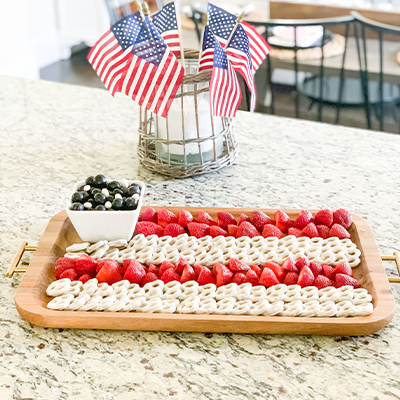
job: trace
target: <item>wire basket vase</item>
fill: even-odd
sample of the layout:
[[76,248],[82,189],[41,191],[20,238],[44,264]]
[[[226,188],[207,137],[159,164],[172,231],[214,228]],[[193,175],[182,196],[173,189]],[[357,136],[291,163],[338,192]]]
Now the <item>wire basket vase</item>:
[[218,170],[233,163],[237,154],[237,146],[234,136],[232,118],[220,117],[213,117],[210,110],[209,89],[209,84],[211,77],[211,70],[197,73],[198,62],[195,51],[185,50],[186,73],[175,97],[167,117],[163,118],[141,107],[140,116],[138,155],[143,165],[154,172],[177,178],[184,178]]

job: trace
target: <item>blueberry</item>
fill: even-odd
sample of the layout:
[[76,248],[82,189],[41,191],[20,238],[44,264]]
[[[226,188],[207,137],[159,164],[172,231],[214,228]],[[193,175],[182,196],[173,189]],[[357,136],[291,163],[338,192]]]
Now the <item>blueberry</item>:
[[101,193],[101,189],[97,188],[92,188],[90,191],[91,196],[94,197],[95,194],[100,193]]
[[98,188],[105,188],[107,185],[107,181],[105,177],[106,176],[101,175],[97,175],[94,179],[94,186]]
[[128,210],[133,210],[137,209],[138,203],[139,202],[130,197],[129,197],[125,199],[124,204],[124,208]]
[[97,205],[95,208],[95,210],[100,211],[106,211],[107,209],[102,205]]
[[73,193],[71,201],[73,202],[71,203],[83,203],[84,201],[84,196],[83,192],[76,192],[74,193]]
[[84,191],[84,187],[87,185],[81,185],[78,189],[78,191]]
[[90,198],[90,194],[88,192],[84,191],[82,192],[83,194],[83,202],[89,201],[87,200]]
[[72,210],[76,210],[81,211],[85,210],[85,208],[82,204],[78,202],[74,202],[71,206],[70,209]]
[[115,189],[120,189],[121,187],[120,183],[117,181],[113,181],[108,183],[107,188],[111,191],[113,191]]
[[114,200],[114,196],[112,195],[108,195],[110,196],[106,196],[106,201],[108,201],[112,203]]
[[115,210],[121,210],[123,207],[123,200],[121,199],[115,199],[112,203],[112,208]]
[[90,198],[86,201],[92,204],[92,207],[95,202],[93,198]]
[[86,184],[91,186],[94,185],[95,179],[93,176],[91,176],[87,178],[85,182],[86,182]]
[[129,186],[127,190],[129,196],[132,196],[134,194],[139,194],[140,196],[141,191],[140,187],[138,185],[132,184],[134,185]]
[[97,204],[104,204],[106,201],[106,196],[102,193],[97,193],[94,195],[94,199]]
[[122,195],[124,193],[123,190],[119,189],[114,189],[112,192],[112,194],[116,195],[114,194],[120,194]]

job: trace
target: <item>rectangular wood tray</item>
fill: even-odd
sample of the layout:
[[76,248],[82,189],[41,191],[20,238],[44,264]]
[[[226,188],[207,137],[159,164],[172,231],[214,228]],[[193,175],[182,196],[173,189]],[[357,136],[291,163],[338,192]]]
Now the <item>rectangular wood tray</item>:
[[[394,311],[394,300],[382,262],[371,229],[365,220],[355,215],[350,231],[352,241],[356,243],[361,252],[361,263],[353,270],[354,276],[360,283],[372,295],[374,310],[370,316],[342,318],[269,317],[265,316],[235,315],[155,314],[111,312],[56,311],[45,308],[50,299],[45,293],[48,286],[55,279],[54,268],[56,260],[65,254],[65,249],[70,245],[81,241],[64,210],[52,218],[42,238],[17,291],[15,301],[17,309],[22,318],[34,324],[46,327],[65,328],[165,331],[255,333],[323,335],[367,335],[382,329],[391,321]],[[230,208],[224,210],[230,212],[238,219],[241,213],[251,215],[252,209]],[[216,219],[217,212],[223,209],[217,208],[201,208]],[[298,216],[300,210],[284,210],[293,220]],[[270,209],[262,210],[272,218],[276,210]],[[187,208],[195,217],[200,208]],[[181,207],[166,207],[177,214]]]

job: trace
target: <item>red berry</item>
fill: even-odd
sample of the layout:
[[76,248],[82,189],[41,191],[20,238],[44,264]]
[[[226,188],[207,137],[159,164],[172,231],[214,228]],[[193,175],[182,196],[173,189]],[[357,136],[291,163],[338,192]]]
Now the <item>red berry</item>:
[[322,275],[318,275],[315,279],[314,284],[318,289],[321,289],[329,286],[333,286],[333,282],[328,278],[327,277]]
[[206,224],[210,226],[217,225],[217,224],[214,220],[207,212],[203,211],[199,211],[198,214],[198,222],[201,223]]
[[211,283],[215,284],[216,282],[214,277],[210,270],[207,267],[203,266],[202,266],[201,270],[198,276],[197,281],[200,286],[205,285]]
[[243,236],[247,236],[251,238],[255,237],[256,236],[261,236],[261,235],[257,230],[250,222],[246,221],[244,221],[239,225],[236,237],[238,238]]
[[318,231],[320,237],[324,239],[326,239],[330,237],[329,235],[330,229],[328,226],[322,225],[316,225],[316,227]]
[[166,209],[160,209],[158,212],[158,223],[161,227],[165,228],[168,224],[173,223],[178,223],[178,219],[174,213]]
[[250,269],[250,267],[241,261],[235,258],[230,258],[228,264],[229,269],[234,272],[241,272],[246,271]]
[[78,280],[82,282],[83,284],[87,282],[89,280],[93,278],[90,275],[86,274],[85,274],[81,276]]
[[116,262],[112,260],[107,260],[108,261],[107,263],[103,263],[103,265],[99,272],[97,273],[96,278],[100,284],[104,282],[109,284],[110,285],[123,279],[120,270],[120,268]]
[[169,268],[162,274],[160,279],[166,284],[167,283],[173,281],[177,281],[179,282],[181,277],[171,268]]
[[301,257],[303,258],[298,259],[295,264],[296,266],[299,270],[305,266],[309,267],[310,263],[310,261],[305,257]]
[[309,267],[305,266],[301,269],[299,276],[297,284],[301,286],[302,288],[313,285],[314,279],[315,279],[313,274]]
[[[246,277],[246,281],[244,282],[248,282],[252,284],[252,286],[257,286],[259,283],[259,278],[256,272],[252,269],[248,270],[245,276]],[[262,272],[261,270],[260,272]]]
[[72,281],[73,281],[77,280],[78,276],[76,270],[71,268],[64,271],[63,272],[60,276],[60,279],[68,278]]
[[350,276],[344,274],[340,274],[340,273],[335,275],[335,279],[337,284],[337,287],[348,286],[353,286],[354,288],[358,288],[360,285],[358,281]]
[[186,264],[183,270],[180,280],[181,283],[184,283],[188,281],[194,280],[196,279],[196,275],[194,269],[188,264]]
[[228,225],[228,232],[229,236],[231,236],[236,237],[238,229],[238,226],[234,225]]
[[247,282],[245,273],[239,272],[235,272],[233,276],[232,282],[236,283],[237,285],[241,285],[243,283]]
[[152,222],[157,224],[157,212],[151,207],[147,207],[144,212],[141,213],[138,219],[139,222],[144,221]]
[[343,226],[338,224],[334,224],[330,230],[329,234],[331,238],[332,237],[338,237],[339,239],[343,239],[350,238],[350,234],[349,233]]
[[159,274],[159,268],[157,267],[153,264],[149,264],[148,271],[148,273],[154,273],[158,278]]
[[178,274],[182,274],[185,267],[186,265],[187,267],[188,263],[185,259],[181,258],[180,258],[177,265],[175,266],[175,270]]
[[213,265],[213,271],[215,268],[216,274],[215,272],[216,280],[216,286],[218,287],[226,285],[232,282],[233,276],[233,272],[229,271],[231,270],[224,265],[217,263]]
[[294,272],[298,272],[298,268],[296,267],[294,259],[291,257],[287,257],[282,264],[282,266],[285,270]]
[[146,274],[146,272],[142,265],[134,264],[130,264],[132,265],[129,265],[125,273],[123,278],[124,280],[128,280],[131,284],[135,283],[140,285],[143,278]]
[[300,275],[296,272],[289,271],[286,275],[283,283],[286,285],[292,285],[297,284],[299,276]]
[[257,231],[262,232],[265,225],[268,224],[275,225],[275,221],[273,220],[260,210],[254,210],[252,214],[252,222]]
[[275,213],[275,223],[277,228],[283,232],[286,232],[293,225],[293,221],[290,218],[285,212],[281,210],[277,210]]
[[307,236],[311,238],[318,237],[319,237],[319,233],[314,223],[310,222],[302,231],[303,236]]
[[298,217],[296,219],[293,223],[293,227],[300,229],[304,229],[309,223],[313,221],[313,218],[311,212],[307,210],[301,210]]
[[93,279],[96,275],[96,273],[97,261],[87,255],[81,255],[76,262],[76,269],[78,276],[79,277],[86,274],[90,275]]
[[186,233],[184,228],[180,225],[177,223],[170,223],[172,224],[168,224],[165,228],[164,233],[165,236],[169,236],[176,237],[182,234]]
[[283,267],[274,262],[268,262],[264,264],[263,269],[267,268],[271,269],[274,273],[276,277],[279,281],[281,283],[283,283],[286,271],[285,270]]
[[197,281],[199,275],[203,267],[204,266],[198,265],[193,265],[192,267],[195,273],[195,280]]
[[261,276],[259,280],[259,283],[264,286],[269,287],[276,285],[280,283],[276,276],[272,270],[268,268],[264,268],[262,272]]
[[241,213],[243,214],[240,214],[240,216],[238,224],[239,225],[243,222],[245,222],[243,221],[251,222],[250,217],[245,214]]
[[75,260],[65,257],[58,259],[55,266],[55,273],[56,279],[60,279],[61,274],[65,271],[71,269],[76,269],[76,260]]
[[324,264],[323,263],[322,267],[324,275],[329,279],[332,280],[334,279],[334,268],[328,265]]
[[215,225],[210,227],[210,236],[214,238],[218,236],[224,236],[224,237],[228,236],[228,232],[225,230]]
[[158,276],[155,274],[151,272],[147,272],[143,278],[142,281],[142,286],[143,286],[148,283],[153,281],[158,280]]
[[183,209],[179,211],[178,220],[178,224],[182,226],[183,228],[187,228],[188,223],[193,222],[194,218],[192,214],[188,211]]
[[350,212],[345,209],[337,209],[333,214],[333,222],[334,224],[338,224],[342,226],[346,229],[349,229],[352,223],[352,217]]
[[311,260],[309,267],[312,272],[315,278],[316,277],[319,275],[323,272],[322,265],[316,262],[312,261]]
[[349,263],[346,261],[342,261],[336,266],[333,272],[333,274],[338,274],[338,273],[347,275],[352,276],[353,276],[353,272],[351,267]]
[[[144,266],[136,260],[132,259],[127,259],[123,260],[123,273],[125,274],[129,266],[136,266],[144,268]],[[102,267],[104,265],[103,261],[99,262],[102,263]],[[115,263],[115,261],[113,260],[109,260],[111,261]]]
[[252,265],[251,268],[251,270],[255,272],[258,278],[261,276],[262,272],[262,268],[261,268],[257,265]]
[[154,234],[158,236],[163,236],[164,231],[162,227],[152,222],[146,221],[141,221],[143,222],[138,222],[136,225],[136,230],[138,234],[142,234],[145,236],[153,235]]
[[194,222],[188,224],[188,228],[190,233],[190,235],[197,237],[195,238],[200,238],[204,236],[206,236],[210,234],[210,226],[206,224],[202,223],[194,223]]
[[159,276],[161,277],[164,273],[165,272],[169,269],[173,269],[175,272],[175,266],[169,261],[163,261],[161,265],[159,271]]
[[233,215],[227,212],[219,212],[217,213],[218,221],[218,226],[226,230],[228,226],[228,225],[232,224],[233,225],[237,225],[237,222],[233,216]]
[[290,227],[288,230],[288,235],[292,235],[296,237],[297,238],[302,236],[302,230],[301,230],[297,228]]
[[282,232],[278,227],[273,225],[268,224],[266,226],[265,224],[262,234],[263,238],[275,236],[276,237],[281,238],[284,236]]
[[331,210],[327,209],[324,209],[317,212],[314,218],[315,221],[313,222],[317,225],[322,225],[331,226],[333,222],[333,214]]

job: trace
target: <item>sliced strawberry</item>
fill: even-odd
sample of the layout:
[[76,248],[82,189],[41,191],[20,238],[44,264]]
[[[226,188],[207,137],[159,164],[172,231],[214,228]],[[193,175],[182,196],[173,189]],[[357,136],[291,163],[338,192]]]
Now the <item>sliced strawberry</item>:
[[237,222],[233,216],[233,215],[227,212],[219,212],[217,213],[218,221],[218,226],[219,226],[224,229],[227,230],[228,225],[237,225]]
[[[144,268],[144,266],[136,260],[132,259],[126,259],[124,260],[123,261],[123,273],[125,274],[129,266],[140,266],[140,267]],[[102,264],[107,260],[105,260],[104,260],[99,263]],[[111,261],[114,263],[116,262],[113,260],[109,260]]]
[[203,267],[204,266],[198,265],[193,265],[192,267],[195,273],[195,280],[197,281],[199,275]]
[[216,283],[217,287],[223,286],[228,284],[232,282],[233,276],[233,272],[229,270],[230,269],[225,266],[221,264],[218,263],[214,264],[213,269],[214,270],[216,271],[215,275],[216,279]]
[[109,284],[110,285],[123,279],[120,271],[120,267],[118,265],[115,261],[112,263],[113,260],[107,260],[108,262],[103,264],[103,265],[99,272],[97,273],[96,278],[100,284],[104,282]]
[[346,229],[349,229],[352,223],[352,217],[350,212],[345,209],[342,209],[344,208],[336,210],[333,214],[333,222],[334,224],[338,224],[342,226]]
[[202,223],[189,223],[188,226],[188,230],[189,228],[190,235],[197,237],[195,238],[200,238],[204,236],[206,236],[210,234],[210,226],[206,224]]
[[340,273],[340,274],[344,274],[352,277],[353,276],[353,272],[351,267],[349,263],[346,261],[342,261],[336,266],[333,272],[334,275]]
[[307,257],[303,257],[299,259],[298,259],[295,264],[296,266],[299,270],[305,266],[309,267],[310,263],[310,262]]
[[123,278],[124,280],[128,280],[131,284],[138,284],[140,285],[143,278],[146,274],[146,272],[143,266],[136,264],[133,264],[129,265],[125,273]]
[[138,234],[142,234],[145,236],[153,235],[154,234],[158,236],[163,236],[164,229],[160,226],[152,222],[146,221],[141,221],[136,224],[136,231]]
[[263,238],[275,236],[276,237],[281,238],[284,236],[282,232],[278,227],[273,225],[268,224],[266,226],[265,224],[262,234]]
[[184,228],[180,225],[177,223],[170,223],[172,224],[168,224],[165,228],[164,233],[165,236],[169,236],[176,237],[182,234],[186,233]]
[[261,235],[257,230],[250,222],[246,221],[244,221],[239,225],[236,237],[238,238],[244,236],[246,236],[252,238],[256,236],[261,236]]
[[327,209],[324,209],[317,212],[314,218],[315,221],[313,222],[317,225],[322,225],[331,226],[333,222],[333,214],[331,210]]
[[248,270],[245,276],[246,280],[245,282],[248,282],[252,284],[252,286],[255,286],[259,285],[259,278],[256,272],[252,269],[251,269],[249,270]]
[[153,264],[149,264],[148,269],[148,273],[154,273],[158,278],[159,274],[159,268],[157,267]]
[[297,238],[302,236],[302,230],[301,230],[297,228],[290,227],[288,230],[288,235],[292,235],[296,237]]
[[61,274],[65,271],[71,269],[75,269],[76,271],[76,260],[75,260],[65,257],[58,259],[55,266],[55,275],[57,280],[60,279]]
[[261,276],[259,280],[259,283],[264,286],[269,287],[276,285],[280,283],[276,276],[272,270],[268,268],[264,268],[262,272]]
[[315,286],[319,289],[321,289],[329,286],[333,286],[333,282],[328,278],[327,277],[322,275],[318,275],[315,279],[314,282],[314,286]]
[[301,286],[302,288],[313,285],[314,279],[315,279],[313,274],[309,267],[305,266],[301,269],[299,276],[297,284]]
[[215,225],[210,227],[210,236],[214,238],[218,236],[224,236],[224,237],[228,236],[228,232],[225,230]]
[[185,266],[189,265],[187,261],[185,259],[181,258],[180,258],[177,265],[175,266],[175,270],[178,274],[182,274],[185,267]]
[[90,275],[86,274],[85,274],[81,276],[78,280],[82,282],[83,284],[87,282],[89,280],[93,278]]
[[188,211],[183,209],[179,211],[178,220],[178,224],[182,226],[183,228],[187,228],[188,223],[189,223],[193,222],[194,218],[192,214]]
[[299,276],[300,275],[296,272],[289,271],[286,275],[284,280],[284,284],[290,286],[288,285],[292,285],[297,284]]
[[234,225],[228,225],[228,235],[231,236],[236,237],[238,229],[238,226]]
[[268,262],[264,264],[263,269],[268,268],[272,270],[279,281],[281,283],[283,283],[286,272],[284,268],[278,264],[274,262]]
[[302,231],[303,236],[306,236],[311,238],[318,237],[319,237],[319,233],[314,223],[310,222]]
[[141,284],[143,286],[148,283],[151,282],[158,280],[158,276],[155,274],[151,272],[147,272],[143,278]]
[[139,222],[144,221],[152,222],[156,224],[157,224],[157,212],[151,207],[147,207],[140,215],[138,219]]
[[350,238],[350,235],[348,231],[342,226],[338,224],[334,224],[330,230],[329,234],[331,238],[332,237],[338,237],[339,239],[343,239]]
[[235,258],[230,258],[228,264],[229,269],[234,272],[242,272],[246,271],[250,269],[250,267],[241,261]]
[[175,265],[173,264],[169,261],[165,261],[160,265],[159,274],[160,278],[168,269],[173,269],[175,272]]
[[298,268],[296,267],[294,259],[291,257],[287,257],[282,264],[282,268],[283,268],[288,271],[297,272],[298,272]]
[[257,265],[252,265],[251,267],[251,271],[252,269],[256,274],[259,279],[262,273],[262,268],[261,268]]
[[207,212],[203,211],[199,211],[198,214],[198,222],[201,223],[206,224],[210,226],[217,225],[217,224],[214,220]]
[[323,271],[322,265],[314,261],[311,261],[309,267],[311,270],[314,276],[315,277],[316,277],[322,273]]
[[311,212],[307,210],[301,210],[298,217],[296,219],[293,223],[293,227],[300,229],[304,229],[309,223],[313,221],[313,218]]
[[239,272],[235,272],[233,276],[232,282],[238,284],[236,285],[241,285],[243,283],[247,282],[245,273]]
[[275,213],[275,224],[277,228],[283,232],[286,232],[293,225],[293,221],[290,218],[285,212],[281,210],[277,210]]
[[197,281],[200,286],[205,285],[211,283],[215,284],[216,282],[214,277],[210,270],[207,267],[203,266],[202,266],[201,270],[198,276]]
[[348,286],[352,286],[355,288],[361,287],[358,281],[350,276],[343,274],[338,273],[338,274],[335,275],[335,279],[337,284],[337,287]]
[[167,283],[173,281],[177,281],[179,282],[181,278],[180,275],[175,272],[174,269],[170,268],[169,268],[162,274],[160,279],[166,284]]
[[78,275],[76,271],[76,270],[71,268],[64,271],[63,272],[60,276],[60,279],[68,278],[72,281],[74,281],[78,279]]
[[334,279],[334,268],[328,265],[324,264],[323,263],[322,267],[324,275],[329,279],[332,280]]
[[243,222],[245,221],[250,222],[251,222],[250,217],[245,214],[241,213],[240,216],[238,224],[239,225]]
[[326,239],[330,237],[329,235],[330,229],[328,226],[322,225],[316,225],[316,227],[318,231],[320,237],[324,239]]
[[174,223],[178,223],[178,219],[174,213],[166,209],[160,209],[158,212],[158,223],[161,227],[165,228],[168,224]]
[[257,231],[262,232],[265,225],[268,224],[275,225],[275,221],[273,220],[260,210],[254,210],[252,214],[252,222],[255,227]]
[[184,283],[188,281],[195,280],[196,280],[196,275],[194,269],[188,264],[186,264],[183,270],[180,280],[181,283]]

